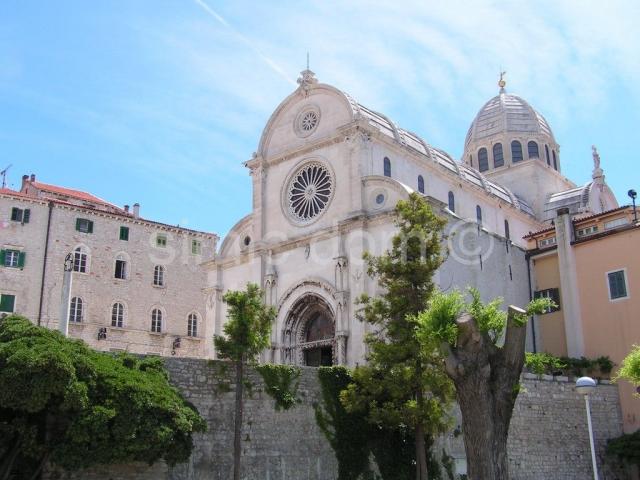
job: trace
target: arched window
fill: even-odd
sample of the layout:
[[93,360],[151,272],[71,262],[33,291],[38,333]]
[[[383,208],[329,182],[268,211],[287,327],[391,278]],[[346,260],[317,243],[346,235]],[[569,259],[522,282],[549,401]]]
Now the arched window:
[[122,328],[124,323],[124,307],[122,303],[117,302],[112,305],[111,319],[111,323],[112,327]]
[[83,300],[79,297],[73,297],[71,300],[69,314],[69,322],[74,322],[78,323],[83,321]]
[[528,156],[530,159],[533,158],[539,158],[539,149],[538,144],[534,141],[529,141],[528,144]]
[[482,223],[482,211],[480,206],[478,204],[476,207],[476,212],[477,222],[480,226]]
[[549,151],[548,145],[545,145],[545,149],[546,159],[547,165],[551,166],[551,163]]
[[481,148],[478,152],[478,159],[479,171],[482,172],[488,170],[488,154],[486,148]]
[[510,233],[508,220],[505,219],[504,222],[505,238],[508,240],[510,240]]
[[160,309],[156,308],[152,310],[151,320],[151,332],[158,333],[162,333],[162,326],[163,314]]
[[309,323],[307,327],[306,338],[306,342],[313,342],[334,338],[334,329],[332,321],[328,317],[327,315],[320,313],[315,316]]
[[455,197],[452,191],[449,191],[448,194],[448,208],[451,212],[455,213]]
[[187,336],[192,337],[197,337],[198,327],[198,316],[196,313],[192,313],[188,315]]
[[389,177],[391,177],[391,163],[389,158],[388,157],[384,157],[384,176]]
[[117,279],[126,279],[128,276],[128,266],[126,258],[123,254],[119,254],[116,258],[115,263],[115,268],[114,277]]
[[555,150],[552,150],[553,166],[554,169],[557,170],[558,170],[556,154]]
[[493,146],[493,152],[494,168],[500,167],[504,165],[504,160],[502,144],[498,143]]
[[164,286],[164,267],[159,265],[158,265],[154,267],[154,271],[153,284],[155,286]]
[[421,174],[418,177],[418,191],[423,194],[425,193],[424,184],[424,180]]
[[87,248],[83,246],[79,246],[74,250],[73,265],[73,271],[81,273],[87,273],[88,269],[88,252]]
[[511,146],[512,162],[515,163],[523,160],[523,156],[522,145],[519,141],[515,140],[511,142]]

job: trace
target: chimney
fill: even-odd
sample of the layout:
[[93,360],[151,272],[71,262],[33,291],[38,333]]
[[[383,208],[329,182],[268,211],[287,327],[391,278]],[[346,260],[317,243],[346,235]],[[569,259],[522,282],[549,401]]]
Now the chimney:
[[35,182],[36,180],[36,175],[32,173],[30,176],[30,182]]
[[124,211],[128,213],[129,211],[129,207],[130,209],[129,205],[124,205]]
[[133,212],[134,218],[139,218],[140,203],[135,203],[133,206]]
[[25,174],[25,175],[22,176],[22,181],[21,192],[23,192],[24,193],[26,189],[26,185],[29,180],[29,176]]

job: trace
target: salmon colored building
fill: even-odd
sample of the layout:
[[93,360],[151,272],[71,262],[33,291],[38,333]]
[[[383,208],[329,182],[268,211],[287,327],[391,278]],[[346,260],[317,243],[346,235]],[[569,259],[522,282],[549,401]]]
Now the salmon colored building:
[[[625,206],[593,215],[571,218],[568,208],[558,208],[552,227],[527,235],[532,287],[536,296],[551,297],[559,307],[534,319],[535,350],[560,356],[595,358],[608,355],[617,366],[631,350],[632,345],[640,343],[640,225],[633,207]],[[636,390],[630,383],[619,381],[619,387],[625,432],[632,432],[640,428],[640,398],[635,397]]]

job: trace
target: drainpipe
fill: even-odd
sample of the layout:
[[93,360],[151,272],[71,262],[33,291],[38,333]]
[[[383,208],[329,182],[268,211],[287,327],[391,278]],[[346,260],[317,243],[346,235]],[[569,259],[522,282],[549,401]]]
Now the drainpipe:
[[41,285],[39,303],[39,308],[38,312],[37,325],[40,327],[41,323],[44,291],[45,285],[46,268],[48,256],[48,251],[50,232],[52,213],[54,205],[54,201],[49,201],[48,206],[48,215],[46,235],[43,261],[41,281]]
[[[527,266],[528,281],[529,289],[529,301],[533,300],[532,282],[531,275],[531,258],[529,254],[526,254]],[[537,353],[536,331],[535,326],[535,318],[533,315],[530,319],[532,335],[532,341],[533,353]]]

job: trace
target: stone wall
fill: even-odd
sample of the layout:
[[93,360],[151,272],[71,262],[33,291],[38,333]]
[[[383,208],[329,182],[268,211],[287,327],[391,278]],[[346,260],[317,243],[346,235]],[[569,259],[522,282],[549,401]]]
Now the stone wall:
[[[583,480],[591,477],[591,463],[584,400],[574,391],[573,382],[548,379],[525,378],[515,409],[510,431],[509,450],[512,480]],[[315,369],[302,367],[299,391],[301,403],[288,411],[275,411],[273,399],[262,391],[263,380],[256,372],[250,372],[250,380],[254,386],[252,396],[246,399],[243,432],[243,480],[332,480],[337,478],[337,466],[332,450],[316,424],[313,405],[320,400],[320,389]],[[93,470],[74,477],[89,480],[226,480],[232,477],[232,456],[234,392],[219,386],[220,378],[230,382],[234,371],[221,361],[167,359],[167,366],[172,380],[196,406],[208,423],[210,431],[196,437],[194,453],[188,463],[171,469],[163,465],[148,467],[141,465],[111,467]],[[622,422],[616,385],[600,384],[591,399],[598,462],[601,467],[606,440],[620,435]],[[443,439],[444,446],[456,462],[458,473],[464,473],[464,449],[461,436],[452,433]],[[609,473],[606,479],[626,478]]]

